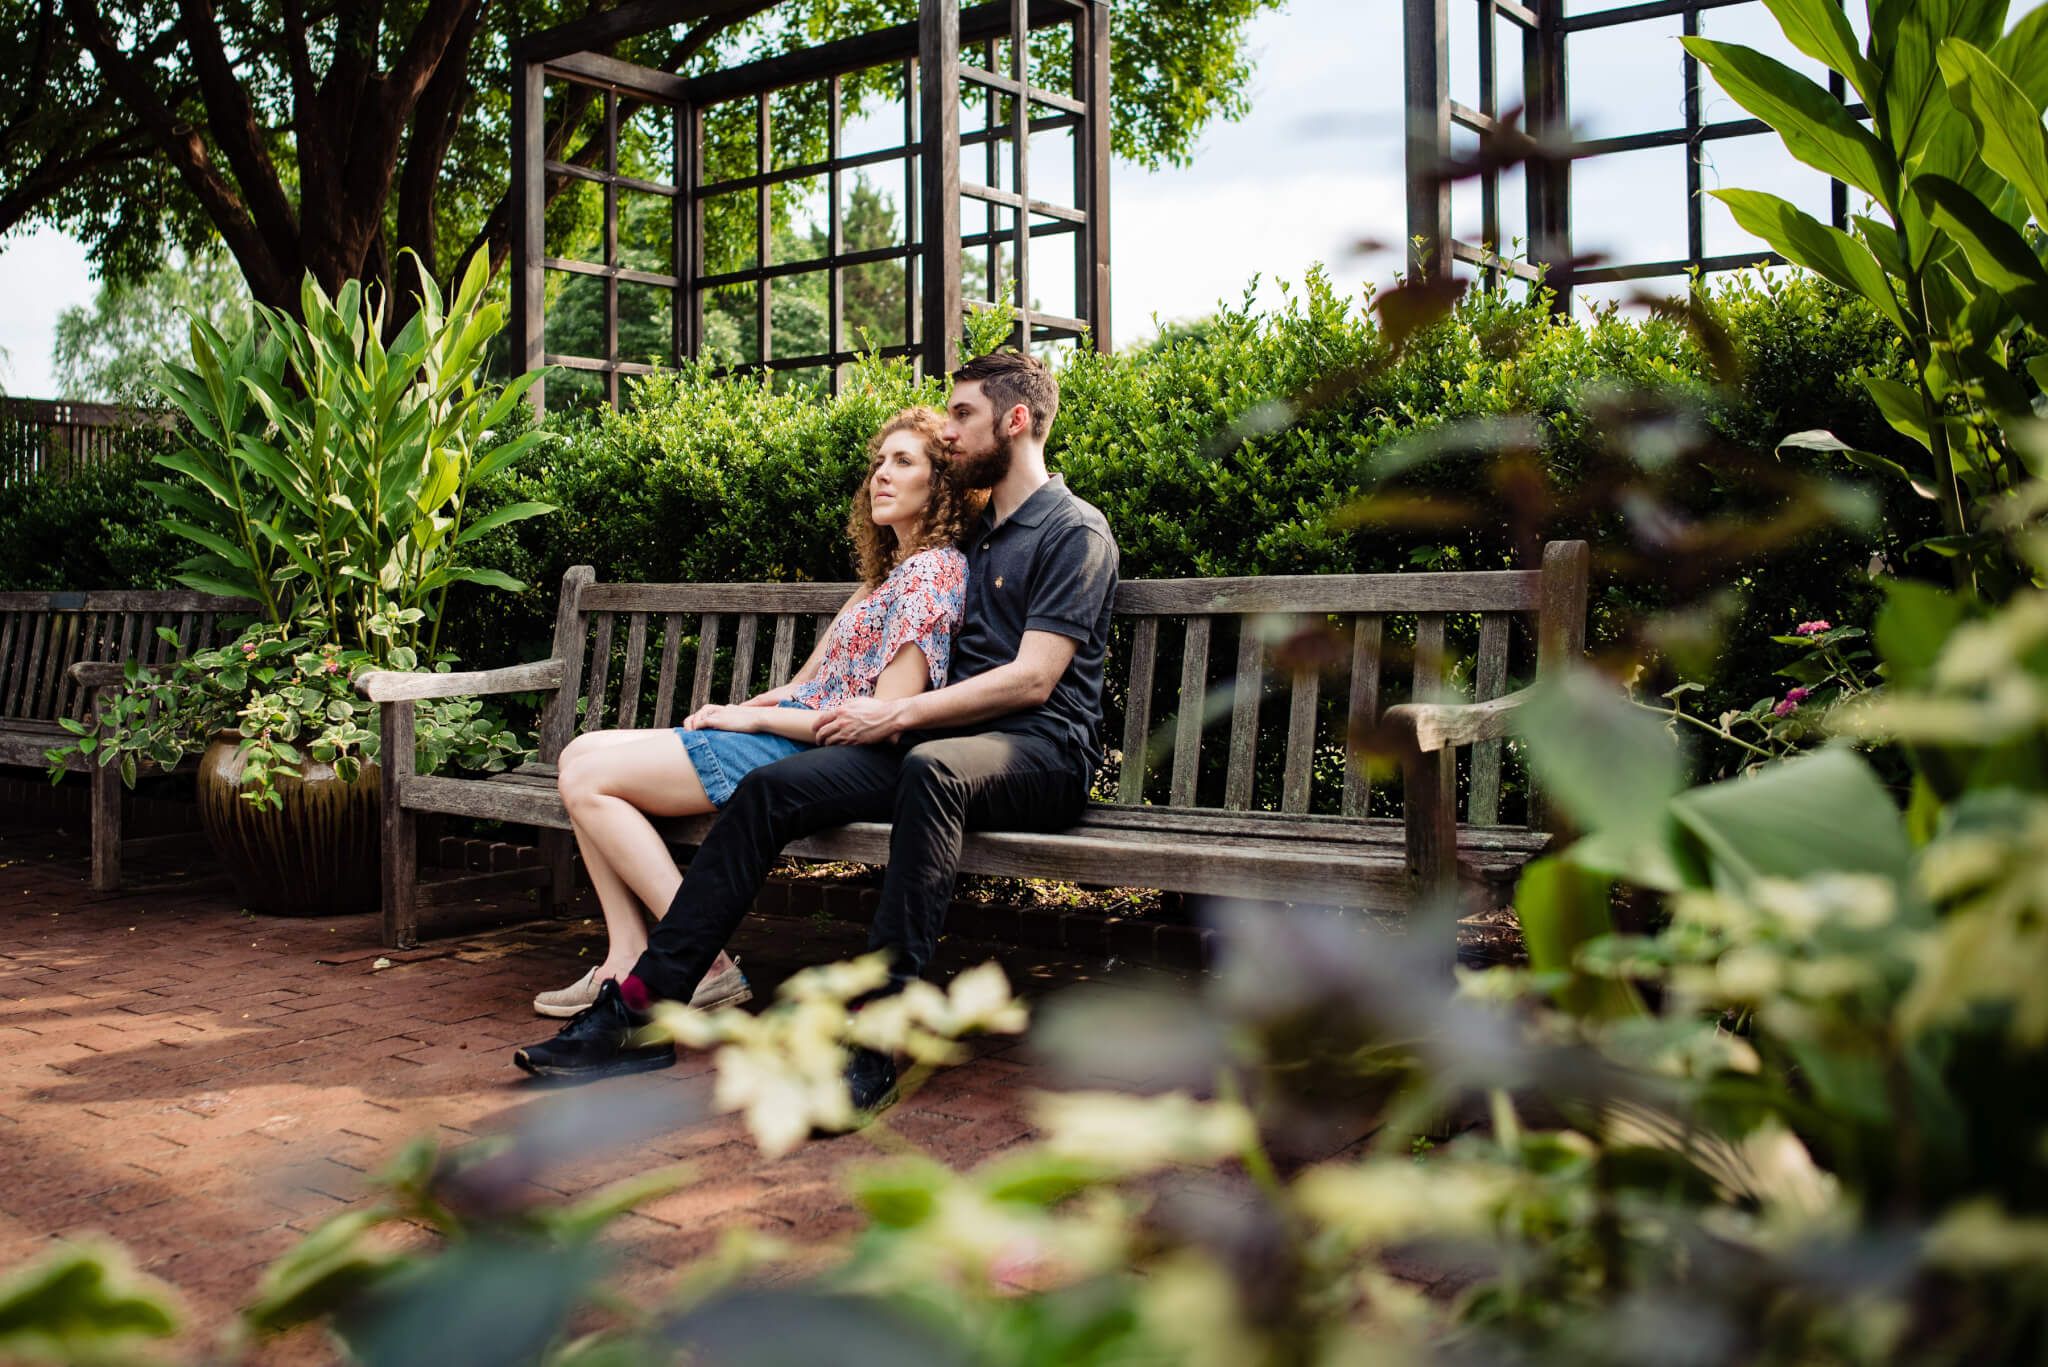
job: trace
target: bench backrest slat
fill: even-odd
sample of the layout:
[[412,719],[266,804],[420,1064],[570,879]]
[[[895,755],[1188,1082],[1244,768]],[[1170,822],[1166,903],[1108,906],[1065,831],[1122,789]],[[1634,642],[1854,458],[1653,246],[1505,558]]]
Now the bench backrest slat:
[[794,670],[795,614],[778,613],[775,622],[775,632],[772,647],[769,686],[771,690],[780,688],[789,682]]
[[5,701],[6,683],[13,675],[11,664],[22,630],[23,614],[13,611],[0,611],[0,716],[6,713]]
[[728,700],[733,706],[742,703],[753,694],[750,686],[753,670],[753,660],[758,629],[758,613],[742,614],[738,623],[734,646],[733,665]]
[[1282,811],[1291,814],[1306,813],[1309,809],[1320,673],[1311,665],[1298,669],[1292,677],[1290,710],[1282,792]]
[[1156,658],[1159,617],[1146,615],[1135,620],[1126,709],[1126,724],[1118,789],[1120,801],[1136,801],[1144,786],[1150,730],[1150,708]]
[[1170,806],[1187,806],[1193,804],[1197,782],[1201,736],[1205,721],[1204,713],[1208,651],[1212,620],[1207,614],[1187,618],[1170,790]]
[[18,706],[13,709],[17,714],[39,719],[43,716],[40,703],[42,673],[47,657],[48,638],[55,619],[49,615],[40,615],[34,619],[33,640],[21,681]]
[[1249,811],[1253,795],[1259,710],[1264,686],[1264,641],[1250,620],[1241,625],[1234,680],[1224,805],[1228,810]]
[[647,613],[635,612],[630,614],[618,711],[618,726],[629,729],[636,727],[642,676],[645,662],[647,627]]
[[[1506,614],[1488,613],[1481,618],[1474,678],[1476,702],[1486,702],[1504,695],[1506,689],[1511,621]],[[1475,744],[1472,751],[1468,800],[1470,819],[1475,824],[1495,824],[1498,819],[1503,749],[1500,739]]]
[[664,635],[652,724],[655,728],[665,728],[673,725],[675,688],[682,633],[682,613],[667,613],[664,618]]
[[[1359,614],[1352,622],[1349,695],[1345,719],[1346,736],[1363,735],[1378,717],[1381,656],[1384,617],[1377,613]],[[1362,818],[1370,813],[1371,776],[1365,757],[1354,747],[1345,746],[1344,775],[1340,811],[1345,817]]]
[[700,625],[700,636],[689,709],[692,713],[710,703],[715,671],[715,657],[722,626],[720,614],[708,612],[703,615]]
[[613,614],[608,611],[596,614],[595,633],[590,653],[590,672],[588,690],[588,701],[582,729],[586,732],[600,729],[604,711],[604,698],[611,660],[613,636]]

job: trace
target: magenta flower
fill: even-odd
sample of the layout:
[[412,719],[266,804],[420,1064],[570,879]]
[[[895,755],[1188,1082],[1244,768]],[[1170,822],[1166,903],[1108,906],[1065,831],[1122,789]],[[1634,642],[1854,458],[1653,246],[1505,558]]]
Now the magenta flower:
[[1776,717],[1783,718],[1789,716],[1798,709],[1799,704],[1788,697],[1775,705],[1773,712]]
[[1824,619],[1799,623],[1795,629],[1795,635],[1810,636],[1824,633],[1832,629],[1832,624]]
[[253,655],[257,649],[256,643],[252,641],[243,641],[242,646],[245,655]]
[[1810,689],[1803,687],[1794,687],[1787,692],[1786,701],[1795,705],[1804,702],[1810,695]]

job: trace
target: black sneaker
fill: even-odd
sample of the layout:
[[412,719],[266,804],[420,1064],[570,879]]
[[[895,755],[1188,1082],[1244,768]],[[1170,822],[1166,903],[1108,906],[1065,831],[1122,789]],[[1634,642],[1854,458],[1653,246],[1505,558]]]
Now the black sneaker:
[[514,1062],[520,1068],[538,1077],[579,1081],[666,1068],[675,1064],[674,1044],[665,1039],[655,1041],[650,1016],[632,1011],[624,1001],[615,982],[608,981],[602,986],[595,1002],[571,1018],[553,1039],[515,1051]]
[[890,1055],[855,1045],[844,1073],[854,1114],[852,1123],[843,1130],[819,1127],[813,1132],[822,1137],[847,1132],[865,1127],[882,1111],[898,1100],[897,1075],[893,1059]]

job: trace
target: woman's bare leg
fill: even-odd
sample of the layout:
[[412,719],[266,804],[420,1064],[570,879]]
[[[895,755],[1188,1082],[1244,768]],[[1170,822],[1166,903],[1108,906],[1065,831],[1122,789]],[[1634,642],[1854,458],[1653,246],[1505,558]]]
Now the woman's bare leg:
[[[596,731],[578,736],[565,749],[559,763],[558,787],[607,924],[608,952],[596,975],[599,982],[625,977],[648,945],[643,906],[657,919],[668,910],[682,876],[647,816],[680,816],[713,811],[680,739],[672,729]],[[715,975],[731,965],[723,952],[708,972]]]

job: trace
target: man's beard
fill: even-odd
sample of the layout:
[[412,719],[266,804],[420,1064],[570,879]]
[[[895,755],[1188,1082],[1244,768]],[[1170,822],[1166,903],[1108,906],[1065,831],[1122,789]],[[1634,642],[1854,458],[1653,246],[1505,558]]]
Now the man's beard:
[[1001,482],[1010,471],[1013,459],[1012,438],[1006,433],[995,435],[993,447],[977,452],[959,448],[953,453],[952,464],[955,475],[966,488],[977,490],[989,490]]

